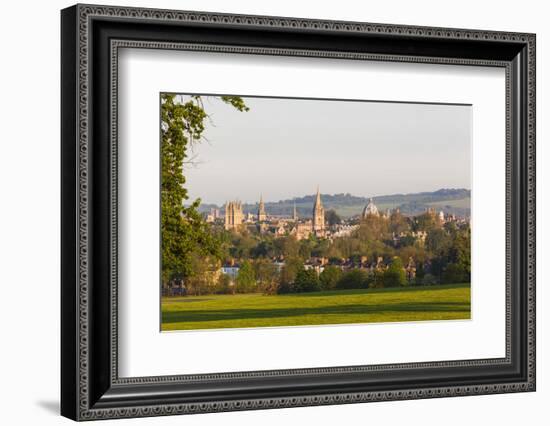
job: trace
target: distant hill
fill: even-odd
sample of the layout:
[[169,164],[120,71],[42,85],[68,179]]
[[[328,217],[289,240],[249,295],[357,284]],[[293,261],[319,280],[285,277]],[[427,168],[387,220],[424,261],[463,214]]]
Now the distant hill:
[[[424,192],[408,194],[395,194],[372,197],[380,212],[398,207],[404,215],[415,215],[421,213],[430,207],[460,216],[470,216],[470,201],[471,191],[467,189],[449,189],[445,188],[432,192]],[[341,217],[349,217],[360,214],[370,198],[354,196],[348,193],[342,194],[321,194],[322,201],[326,210],[334,209]],[[294,198],[275,202],[266,202],[265,204],[268,215],[291,215],[295,203],[299,217],[311,217],[315,194]],[[211,208],[219,208],[223,210],[223,206],[212,204],[201,204],[199,211],[204,212],[209,212]],[[258,204],[243,204],[244,213],[257,212]]]

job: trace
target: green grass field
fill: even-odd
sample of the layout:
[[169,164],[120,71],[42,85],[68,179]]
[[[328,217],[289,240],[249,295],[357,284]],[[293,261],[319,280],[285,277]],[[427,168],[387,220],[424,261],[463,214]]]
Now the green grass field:
[[470,284],[465,284],[371,290],[355,290],[279,295],[246,294],[175,297],[163,297],[162,302],[162,331],[180,330],[288,326],[309,325],[363,323],[464,319],[470,319]]

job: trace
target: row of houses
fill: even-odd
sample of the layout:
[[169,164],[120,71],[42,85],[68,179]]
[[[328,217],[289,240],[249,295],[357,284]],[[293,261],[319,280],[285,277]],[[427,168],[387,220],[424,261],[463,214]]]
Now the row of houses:
[[[365,256],[361,256],[356,258],[346,258],[338,259],[323,257],[311,257],[304,262],[304,269],[309,270],[314,270],[320,275],[328,265],[337,267],[343,271],[354,269],[360,269],[368,271],[378,270],[387,268],[387,264],[382,256],[377,257],[376,260],[371,261]],[[220,269],[220,272],[227,275],[233,280],[237,277],[241,266],[237,263],[223,265]],[[277,272],[281,271],[285,265],[284,259],[278,258],[272,259],[272,264]],[[417,266],[411,256],[405,268],[414,274]]]

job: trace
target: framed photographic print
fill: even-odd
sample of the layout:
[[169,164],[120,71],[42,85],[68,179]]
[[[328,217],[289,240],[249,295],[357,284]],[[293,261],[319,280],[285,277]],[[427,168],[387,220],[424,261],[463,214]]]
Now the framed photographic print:
[[529,391],[535,391],[535,36],[531,34],[84,5],[77,5],[61,11],[62,83],[62,415],[75,420],[133,417]]

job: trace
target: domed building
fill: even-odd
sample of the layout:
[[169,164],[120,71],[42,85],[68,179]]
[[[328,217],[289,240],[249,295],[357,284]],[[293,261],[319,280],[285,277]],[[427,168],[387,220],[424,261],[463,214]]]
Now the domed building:
[[374,216],[378,217],[379,213],[378,209],[374,203],[372,197],[371,199],[370,197],[369,202],[363,210],[362,214],[362,218],[364,219],[371,215]]

